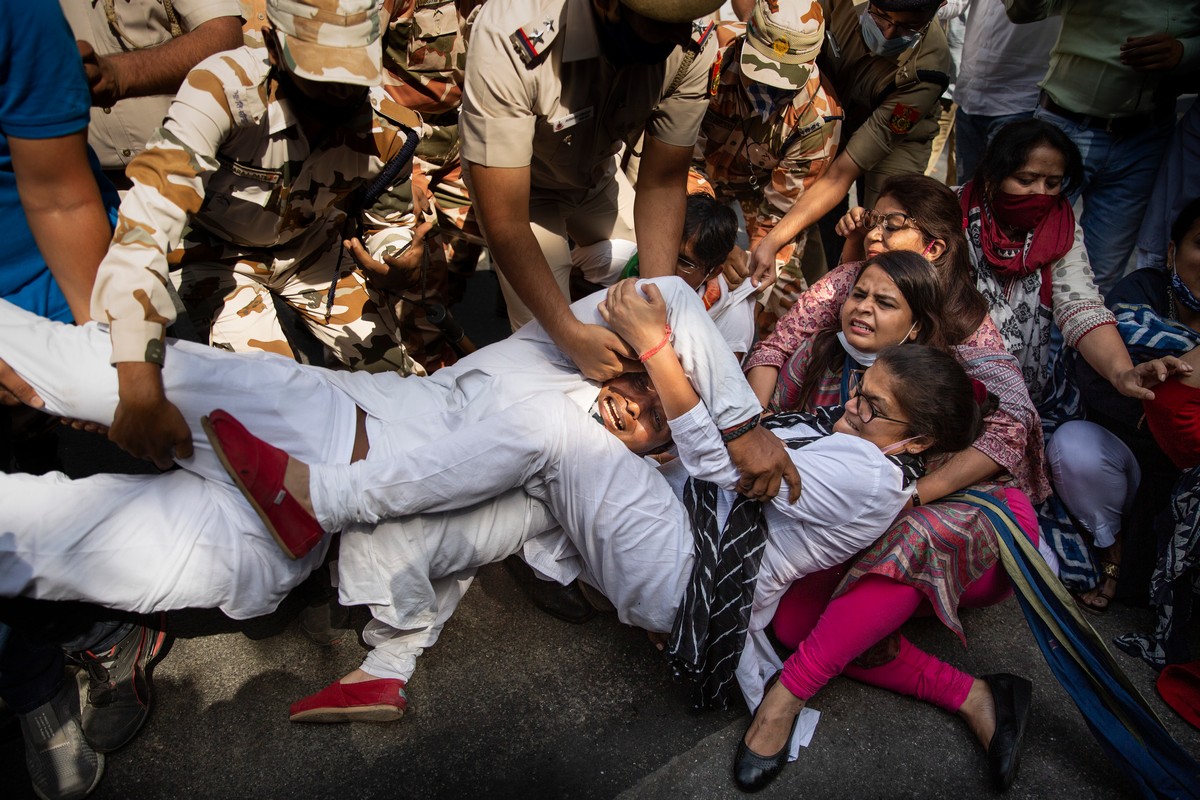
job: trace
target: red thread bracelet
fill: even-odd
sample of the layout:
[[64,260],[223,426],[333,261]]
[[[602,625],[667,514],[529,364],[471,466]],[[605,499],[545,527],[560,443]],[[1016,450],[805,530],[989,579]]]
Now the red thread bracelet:
[[639,355],[639,361],[644,363],[656,354],[669,343],[670,338],[672,334],[672,329],[668,323],[665,327],[664,337],[659,343],[644,353]]

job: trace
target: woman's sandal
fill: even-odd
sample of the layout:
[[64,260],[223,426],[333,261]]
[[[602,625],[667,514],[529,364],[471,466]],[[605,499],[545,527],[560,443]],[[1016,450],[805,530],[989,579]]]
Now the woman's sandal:
[[[1101,560],[1100,565],[1100,575],[1095,588],[1087,593],[1075,596],[1076,603],[1082,609],[1095,615],[1102,615],[1106,613],[1115,595],[1116,584],[1120,576],[1120,566],[1112,561]],[[1112,591],[1107,592],[1102,588],[1108,580],[1112,582]]]

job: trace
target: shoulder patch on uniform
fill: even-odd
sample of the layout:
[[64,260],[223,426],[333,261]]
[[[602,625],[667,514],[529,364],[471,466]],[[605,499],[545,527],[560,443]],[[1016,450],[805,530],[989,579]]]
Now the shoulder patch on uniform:
[[541,56],[557,36],[559,29],[557,22],[551,18],[546,18],[539,21],[528,23],[517,29],[509,38],[515,52],[525,65],[529,65]]
[[899,135],[907,134],[922,116],[920,109],[898,102],[893,109],[888,123],[888,127],[892,133]]
[[721,80],[722,55],[722,51],[718,50],[714,61],[710,69],[709,82],[709,95],[714,98],[718,92]]
[[418,113],[392,99],[383,87],[373,87],[369,93],[370,102],[375,112],[381,116],[397,124],[416,129],[421,128],[422,120]]
[[708,21],[694,20],[692,23],[692,39],[698,49],[702,49],[715,28],[715,23]]

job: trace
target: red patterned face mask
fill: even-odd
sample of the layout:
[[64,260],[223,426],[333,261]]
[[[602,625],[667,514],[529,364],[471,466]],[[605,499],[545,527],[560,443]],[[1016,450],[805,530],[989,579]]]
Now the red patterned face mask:
[[997,192],[994,201],[993,211],[1002,226],[1009,229],[1023,232],[1035,229],[1059,203],[1059,195],[1037,194],[1013,194],[1005,192]]

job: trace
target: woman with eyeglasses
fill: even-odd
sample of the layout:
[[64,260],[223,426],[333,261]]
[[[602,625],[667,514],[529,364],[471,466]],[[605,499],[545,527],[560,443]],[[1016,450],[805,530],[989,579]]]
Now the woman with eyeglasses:
[[832,331],[841,332],[846,356],[861,364],[871,353],[852,353],[867,341],[841,326],[856,319],[845,310],[869,295],[861,284],[880,264],[917,261],[928,265],[892,282],[909,311],[897,320],[901,334],[916,321],[918,331],[940,330],[934,341],[949,347],[970,374],[999,400],[970,447],[931,462],[925,476],[918,480],[912,508],[900,515],[879,541],[851,563],[806,577],[789,588],[772,623],[778,641],[797,652],[788,663],[795,677],[769,693],[743,743],[752,753],[775,753],[797,709],[823,685],[839,674],[931,702],[962,717],[987,752],[993,781],[1003,789],[1015,779],[1017,747],[1028,708],[1029,683],[1012,675],[977,679],[918,649],[896,631],[922,606],[930,605],[942,622],[963,638],[958,608],[996,603],[1012,590],[999,562],[996,536],[976,504],[941,499],[966,487],[984,490],[1012,510],[1030,539],[1040,545],[1030,500],[1040,501],[1048,495],[1040,423],[1015,360],[1005,350],[971,278],[957,197],[939,181],[916,175],[891,177],[872,213],[857,210],[842,220],[850,245],[868,259],[840,265],[814,285],[782,319],[774,334],[752,351],[748,376],[761,401],[782,410],[811,408],[834,399],[829,390],[842,390],[828,373],[837,364],[820,363]]

